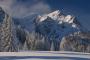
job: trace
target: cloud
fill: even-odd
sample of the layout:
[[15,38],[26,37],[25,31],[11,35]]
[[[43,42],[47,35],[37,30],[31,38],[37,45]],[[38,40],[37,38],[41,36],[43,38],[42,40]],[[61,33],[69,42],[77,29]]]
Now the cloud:
[[7,12],[9,14],[13,17],[20,18],[24,17],[28,15],[37,14],[41,14],[50,12],[51,10],[50,6],[46,3],[45,4],[44,0],[0,0],[0,6],[2,6]]
[[49,5],[46,4],[42,2],[38,2],[40,3],[37,3],[33,5],[29,6],[21,4],[17,5],[14,7],[13,6],[13,10],[12,13],[13,13],[15,17],[20,17],[32,14],[41,14],[50,12],[50,8]]
[[12,5],[15,1],[16,0],[0,0],[0,6],[4,8],[2,9],[10,9]]

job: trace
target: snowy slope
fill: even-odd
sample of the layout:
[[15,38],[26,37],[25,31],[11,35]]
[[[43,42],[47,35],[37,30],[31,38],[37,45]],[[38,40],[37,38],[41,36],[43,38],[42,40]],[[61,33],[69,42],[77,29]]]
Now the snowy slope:
[[86,53],[76,52],[62,51],[58,51],[60,52],[56,51],[57,52],[52,51],[46,51],[48,52],[44,51],[32,51],[30,52],[22,52],[14,53],[16,52],[9,53],[11,52],[3,53],[5,54],[0,53],[0,60],[6,60],[4,59],[10,60],[14,60],[12,59],[17,60],[90,60],[90,53]]

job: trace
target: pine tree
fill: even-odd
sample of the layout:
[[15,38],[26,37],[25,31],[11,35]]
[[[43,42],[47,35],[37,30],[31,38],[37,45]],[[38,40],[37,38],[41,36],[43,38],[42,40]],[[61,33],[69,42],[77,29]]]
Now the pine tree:
[[0,47],[0,51],[3,52],[7,52],[11,51],[9,52],[16,51],[18,50],[17,46],[18,44],[17,43],[19,42],[15,41],[18,39],[16,37],[14,24],[10,16],[6,14],[5,13],[5,17],[2,24],[1,31],[1,36]]
[[25,41],[23,48],[24,51],[27,51],[28,49],[27,42]]
[[50,51],[55,51],[55,49],[53,41],[52,40]]
[[26,45],[25,41],[26,43],[26,33],[25,29],[23,29],[20,25],[16,27],[16,35],[19,41],[19,50],[25,50],[23,49],[27,50],[26,49],[24,46]]
[[28,50],[33,50],[35,45],[35,32],[29,33],[31,32],[26,31],[26,41],[28,48]]

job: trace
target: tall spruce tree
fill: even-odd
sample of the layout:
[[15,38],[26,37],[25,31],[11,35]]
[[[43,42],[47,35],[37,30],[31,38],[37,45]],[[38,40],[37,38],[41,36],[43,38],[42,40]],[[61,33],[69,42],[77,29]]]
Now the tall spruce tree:
[[50,51],[55,51],[54,42],[52,40]]
[[[0,44],[0,51],[3,52],[11,52],[19,50],[18,49],[17,44],[17,40],[16,42],[17,38],[16,37],[14,24],[11,18],[8,14],[7,15],[5,12],[4,17],[3,21],[1,25],[2,25],[1,28],[1,35],[0,39],[1,37]],[[3,10],[0,12],[4,12]]]

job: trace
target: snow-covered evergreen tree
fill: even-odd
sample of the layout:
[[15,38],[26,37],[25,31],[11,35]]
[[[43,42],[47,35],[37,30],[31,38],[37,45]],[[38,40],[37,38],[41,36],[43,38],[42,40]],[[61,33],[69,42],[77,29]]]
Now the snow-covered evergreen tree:
[[50,51],[55,51],[55,49],[54,42],[52,40]]
[[1,29],[1,34],[0,47],[0,51],[2,52],[6,52],[11,51],[9,52],[16,51],[18,50],[17,45],[17,40],[16,36],[15,27],[11,17],[7,14],[5,12],[5,16],[4,14],[5,18],[4,18],[2,23],[1,26],[2,24]]

